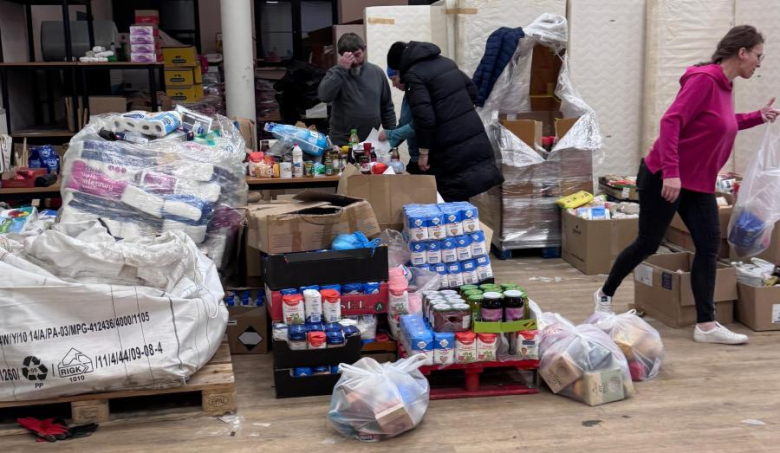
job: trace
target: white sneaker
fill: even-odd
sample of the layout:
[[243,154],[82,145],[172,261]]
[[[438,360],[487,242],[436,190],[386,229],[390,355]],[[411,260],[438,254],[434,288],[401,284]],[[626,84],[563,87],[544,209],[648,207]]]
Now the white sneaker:
[[748,343],[749,338],[747,335],[735,333],[720,324],[716,322],[716,327],[709,331],[702,331],[697,324],[694,330],[694,341],[702,343],[712,343],[732,345],[736,345]]
[[595,292],[593,296],[594,304],[594,312],[599,313],[612,313],[612,298],[601,293],[601,288]]

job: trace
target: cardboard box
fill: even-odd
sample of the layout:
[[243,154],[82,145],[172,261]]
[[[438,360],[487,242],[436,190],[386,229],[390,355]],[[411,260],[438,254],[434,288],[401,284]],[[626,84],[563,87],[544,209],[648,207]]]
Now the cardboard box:
[[255,307],[236,306],[232,307],[228,307],[229,317],[226,332],[228,338],[231,354],[266,354],[269,350],[269,345],[270,338],[268,330],[268,315],[266,307]]
[[555,358],[554,361],[544,368],[540,369],[540,374],[553,393],[557,394],[562,390],[573,383],[582,376],[583,372],[567,354],[563,353]]
[[[123,113],[128,111],[128,106],[129,102],[127,98],[119,96],[89,96],[89,115],[94,115],[110,113]],[[79,103],[78,113],[79,123],[77,129],[73,122],[72,113],[72,103],[70,97],[65,97],[65,104],[69,130],[73,132],[84,127],[85,121],[89,118],[84,118],[85,114],[82,103],[82,98],[79,96],[78,105]]]
[[541,44],[535,46],[533,51],[529,94],[532,96],[537,95],[545,95],[549,96],[553,95],[558,81],[559,75],[562,65],[562,59],[556,55],[552,48]]
[[178,46],[174,47],[163,47],[163,59],[166,69],[169,67],[196,67],[199,61],[196,48],[193,46]]
[[204,95],[202,83],[197,85],[170,87],[166,87],[166,93],[172,100],[182,102],[193,102],[203,98]]
[[526,144],[533,149],[537,146],[541,146],[543,131],[543,124],[542,122],[529,119],[519,119],[515,120],[500,120],[500,124],[506,128]]
[[[719,221],[722,239],[727,239],[728,235],[728,227],[732,212],[733,209],[734,199],[733,195],[722,193],[716,193],[716,197],[724,197],[728,202],[730,206],[723,207],[719,207],[718,211],[719,215]],[[678,230],[682,232],[689,233],[689,231],[679,214],[676,213],[670,225],[670,227]]]
[[636,239],[638,232],[638,219],[588,220],[577,217],[566,210],[562,210],[562,258],[580,271],[587,275],[606,274],[611,270],[612,265],[619,254]]
[[338,20],[339,24],[345,24],[351,22],[364,20],[364,11],[366,7],[381,6],[385,6],[408,5],[408,0],[338,0]]
[[399,231],[403,231],[403,214],[402,209],[404,205],[413,203],[426,204],[432,204],[437,202],[437,189],[435,177],[426,175],[358,175],[342,177],[339,183],[338,193],[344,195],[365,200],[370,203],[376,217],[380,230],[391,229]]
[[510,114],[499,114],[499,120],[534,120],[542,123],[542,136],[556,136],[555,127],[555,122],[557,118],[562,118],[563,114],[556,109],[552,111],[548,110],[542,111],[535,111]]
[[258,148],[257,132],[255,120],[241,117],[233,117],[232,119],[245,141],[245,147],[253,151],[257,150]]
[[624,376],[622,370],[618,368],[617,369],[594,372],[586,372],[583,377],[584,394],[583,397],[585,403],[591,406],[596,406],[608,403],[622,400],[625,398],[624,387]]
[[780,287],[776,286],[772,287],[755,287],[742,283],[738,283],[739,302],[737,303],[736,320],[756,331],[775,331],[780,330]]
[[365,200],[335,195],[310,190],[302,193],[295,197],[296,203],[279,203],[251,205],[248,212],[249,245],[268,254],[277,254],[329,249],[333,241],[339,234],[360,231],[370,238],[379,235],[381,231],[371,205]]
[[605,177],[599,177],[599,191],[617,200],[639,202],[639,195],[636,187],[630,187],[618,188],[607,185]]
[[[692,237],[690,233],[686,231],[682,231],[674,227],[670,226],[667,231],[666,235],[666,239],[669,243],[674,244],[688,251],[695,252],[695,245]],[[730,255],[730,245],[727,239],[721,239],[719,254],[719,259],[728,259]]]
[[[645,311],[648,315],[671,327],[678,328],[696,324],[696,310],[691,285],[691,268],[694,254],[684,252],[651,256],[634,270],[635,285],[635,304],[637,309]],[[717,321],[726,324],[733,322],[734,304],[738,297],[737,290],[736,269],[718,262],[717,266],[714,299],[716,305]]]
[[189,86],[197,84],[195,77],[195,74],[197,67],[183,67],[179,68],[165,68],[165,81],[166,87],[181,86]]

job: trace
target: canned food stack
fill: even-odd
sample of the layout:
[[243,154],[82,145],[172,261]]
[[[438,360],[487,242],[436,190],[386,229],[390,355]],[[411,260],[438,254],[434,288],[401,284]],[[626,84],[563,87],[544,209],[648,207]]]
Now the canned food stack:
[[442,276],[441,286],[445,288],[458,288],[464,285],[477,284],[493,278],[493,272],[489,257],[489,245],[481,228],[477,208],[466,201],[452,203],[421,205],[413,204],[404,206],[404,222],[412,256],[411,261],[412,266],[435,271]]

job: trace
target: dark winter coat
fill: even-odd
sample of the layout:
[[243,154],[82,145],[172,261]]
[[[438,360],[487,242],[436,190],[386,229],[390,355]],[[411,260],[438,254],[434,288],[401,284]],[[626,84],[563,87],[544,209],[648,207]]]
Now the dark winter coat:
[[411,42],[401,57],[400,74],[406,86],[406,97],[412,110],[419,149],[429,149],[429,172],[435,175],[439,192],[446,201],[465,200],[503,182],[503,177],[496,164],[493,150],[481,120],[473,106],[478,94],[475,85],[450,59],[440,56],[441,50],[434,44],[422,42]]
[[473,80],[478,90],[477,106],[482,107],[489,96],[497,80],[505,68],[512,59],[517,48],[519,40],[525,36],[522,28],[513,28],[501,27],[490,35],[486,43],[485,52],[474,75]]

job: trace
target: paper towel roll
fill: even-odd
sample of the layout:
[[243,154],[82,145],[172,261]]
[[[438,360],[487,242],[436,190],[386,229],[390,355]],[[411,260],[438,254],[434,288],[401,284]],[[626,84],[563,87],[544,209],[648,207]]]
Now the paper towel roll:
[[170,111],[172,112],[163,112],[145,120],[141,121],[140,130],[144,134],[156,137],[162,137],[178,129],[181,124],[181,116],[176,112]]
[[128,185],[125,189],[120,199],[122,202],[139,210],[155,217],[162,217],[162,212],[164,204],[164,200],[160,197],[146,192],[132,185]]
[[166,214],[190,220],[195,221],[201,220],[202,212],[200,209],[187,203],[178,201],[166,200],[164,203],[164,210]]

